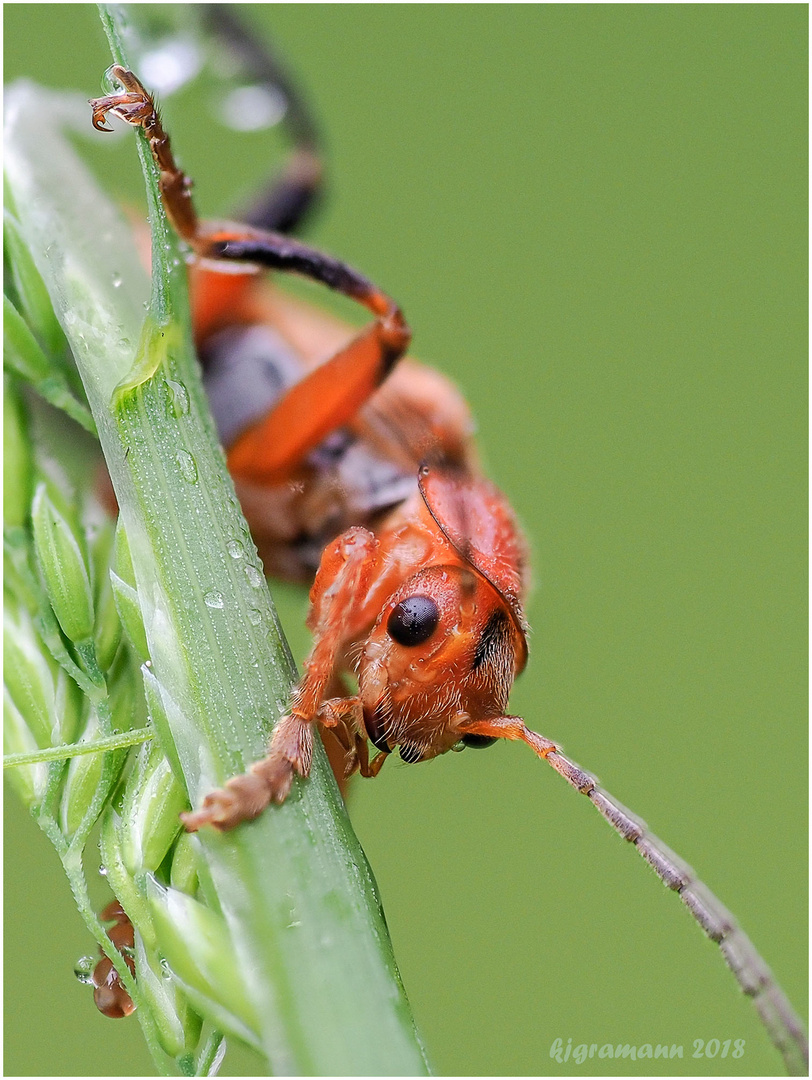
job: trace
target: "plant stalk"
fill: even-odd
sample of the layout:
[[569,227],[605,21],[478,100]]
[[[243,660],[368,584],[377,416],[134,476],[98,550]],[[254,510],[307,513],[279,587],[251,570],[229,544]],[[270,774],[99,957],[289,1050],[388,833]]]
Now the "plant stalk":
[[[192,804],[264,754],[272,724],[286,706],[295,671],[219,448],[196,365],[185,298],[185,268],[159,204],[153,162],[139,134],[139,150],[147,179],[154,252],[153,288],[145,321],[143,302],[150,295],[126,227],[87,176],[59,131],[61,106],[29,89],[12,98],[6,157],[9,179],[22,228],[74,352],[106,458],[127,534],[160,706],[153,717],[157,736],[180,771]],[[206,831],[197,838],[214,894],[210,898],[225,918],[245,985],[260,1018],[260,1042],[273,1073],[423,1075],[428,1069],[399,977],[372,873],[351,827],[322,749],[318,747],[310,780],[298,783],[286,804],[225,836]],[[126,66],[121,10],[101,9],[116,61]]]

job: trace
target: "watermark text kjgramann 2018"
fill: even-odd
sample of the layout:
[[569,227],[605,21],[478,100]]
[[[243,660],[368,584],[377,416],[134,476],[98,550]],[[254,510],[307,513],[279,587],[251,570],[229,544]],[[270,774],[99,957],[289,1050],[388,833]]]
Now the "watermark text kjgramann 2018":
[[[628,1044],[594,1043],[581,1043],[574,1045],[571,1037],[565,1042],[560,1038],[556,1038],[550,1046],[549,1056],[558,1062],[563,1063],[571,1060],[580,1065],[590,1059],[611,1059],[624,1058],[632,1061],[661,1058],[668,1059],[685,1057],[685,1049],[682,1044],[645,1043],[638,1046]],[[743,1058],[745,1049],[745,1039],[723,1040],[713,1038],[709,1040],[697,1039],[693,1040],[691,1058]]]

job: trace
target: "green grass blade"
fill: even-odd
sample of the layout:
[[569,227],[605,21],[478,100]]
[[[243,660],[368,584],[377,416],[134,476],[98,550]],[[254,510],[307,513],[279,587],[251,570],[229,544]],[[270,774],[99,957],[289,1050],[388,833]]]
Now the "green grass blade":
[[[62,104],[30,87],[12,92],[5,161],[22,229],[76,357],[116,491],[129,541],[152,663],[175,754],[192,803],[263,753],[272,723],[285,706],[294,671],[217,443],[198,375],[184,306],[185,274],[174,242],[156,205],[154,169],[144,151],[158,256],[145,330],[144,303],[150,295],[126,226],[89,178],[58,130]],[[401,985],[371,871],[353,833],[320,747],[309,782],[298,784],[287,803],[228,835],[202,834],[199,840],[216,900],[228,926],[239,971],[260,1018],[260,1043],[271,1071],[319,1074],[425,1074],[427,1067]],[[155,373],[133,386],[132,371]],[[223,605],[211,608],[205,600],[217,592]],[[108,12],[104,22],[114,35],[118,24]]]

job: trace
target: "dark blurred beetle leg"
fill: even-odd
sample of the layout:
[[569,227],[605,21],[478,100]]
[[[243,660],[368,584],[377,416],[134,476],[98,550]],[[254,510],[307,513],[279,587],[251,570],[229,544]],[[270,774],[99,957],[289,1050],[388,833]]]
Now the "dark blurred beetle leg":
[[273,178],[267,189],[246,212],[240,214],[239,219],[254,227],[284,233],[296,231],[319,202],[323,189],[323,169],[320,137],[308,105],[297,86],[278,59],[266,45],[260,45],[249,29],[235,17],[229,5],[201,5],[202,17],[216,36],[238,56],[247,77],[284,97],[285,105],[283,123],[293,143],[292,154],[281,173]]

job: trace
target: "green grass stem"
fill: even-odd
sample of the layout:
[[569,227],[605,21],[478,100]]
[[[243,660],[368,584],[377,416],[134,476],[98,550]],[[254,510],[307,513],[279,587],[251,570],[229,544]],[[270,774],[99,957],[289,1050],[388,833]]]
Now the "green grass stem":
[[[66,103],[30,86],[12,91],[6,141],[8,178],[21,227],[72,348],[87,394],[126,529],[159,703],[154,716],[157,736],[181,775],[192,804],[263,754],[273,722],[285,708],[295,671],[214,433],[191,342],[183,259],[160,209],[152,160],[139,136],[139,150],[146,177],[155,255],[152,292],[144,278],[127,227],[85,171],[60,132]],[[208,903],[225,919],[236,967],[259,1018],[258,1041],[270,1072],[324,1075],[424,1075],[428,1069],[399,977],[372,873],[351,827],[322,749],[318,747],[310,780],[297,784],[287,803],[227,835],[204,831],[195,842],[205,862]],[[125,15],[112,8],[101,11],[117,62],[124,63]]]

